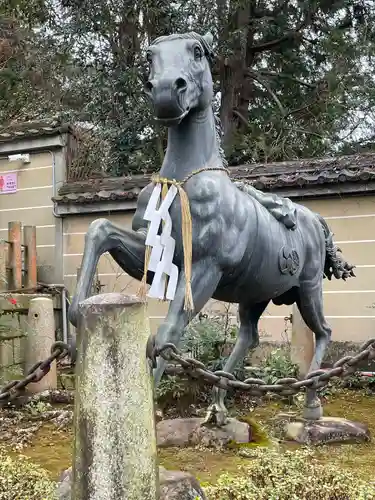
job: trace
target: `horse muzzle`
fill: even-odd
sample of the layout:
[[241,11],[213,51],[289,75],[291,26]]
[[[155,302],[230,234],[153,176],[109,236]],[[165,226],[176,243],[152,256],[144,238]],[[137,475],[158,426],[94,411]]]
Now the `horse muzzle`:
[[187,81],[181,77],[174,79],[149,80],[146,85],[146,91],[153,103],[155,119],[162,124],[168,126],[178,125],[188,113],[190,109],[186,102]]

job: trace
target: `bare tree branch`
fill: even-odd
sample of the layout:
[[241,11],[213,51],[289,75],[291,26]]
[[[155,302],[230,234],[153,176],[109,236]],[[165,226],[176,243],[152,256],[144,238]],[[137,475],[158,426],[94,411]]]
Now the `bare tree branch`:
[[241,121],[247,129],[250,129],[250,126],[248,122],[244,116],[243,116],[237,108],[233,109],[233,114],[241,120]]
[[314,100],[298,108],[291,110],[283,117],[286,118],[294,114],[301,113],[299,112],[307,111],[312,105],[316,103],[316,100]]
[[249,50],[253,53],[264,52],[262,51],[270,50],[278,46],[287,41],[294,39],[300,35],[300,31],[307,26],[310,21],[311,23],[311,17],[313,16],[313,12],[308,12],[304,20],[293,30],[288,32],[283,36],[278,39],[273,40],[256,45],[252,46]]
[[250,70],[247,70],[245,75],[257,81],[270,95],[278,107],[283,117],[286,115],[286,112],[280,101],[276,95],[271,88],[267,81],[263,80],[258,74]]
[[301,133],[314,136],[320,138],[320,139],[324,139],[325,137],[315,132],[305,129],[295,128],[291,128],[290,131],[294,132]]
[[295,37],[297,33],[295,32],[291,32],[278,39],[272,40],[261,44],[255,45],[250,48],[250,51],[253,53],[264,52],[262,51],[270,50]]
[[279,73],[271,71],[265,70],[258,70],[258,73],[262,75],[263,76],[268,76],[277,77],[283,79],[287,79],[291,81],[293,81],[301,85],[311,89],[315,89],[316,85],[305,82],[290,75],[283,73]]

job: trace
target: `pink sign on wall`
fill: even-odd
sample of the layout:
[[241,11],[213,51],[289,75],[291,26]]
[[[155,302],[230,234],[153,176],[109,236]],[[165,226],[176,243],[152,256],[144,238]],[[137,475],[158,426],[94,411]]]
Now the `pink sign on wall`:
[[0,175],[0,194],[4,194],[15,193],[17,192],[17,173],[8,173],[10,174],[6,174]]

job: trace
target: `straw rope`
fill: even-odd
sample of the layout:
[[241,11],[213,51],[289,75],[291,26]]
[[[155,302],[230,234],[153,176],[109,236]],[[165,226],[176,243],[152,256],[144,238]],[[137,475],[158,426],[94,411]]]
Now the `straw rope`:
[[[151,180],[153,184],[162,184],[162,200],[166,196],[169,186],[174,185],[178,189],[178,193],[180,197],[181,207],[182,229],[182,236],[185,279],[185,292],[184,309],[194,311],[194,305],[191,285],[192,275],[192,222],[189,199],[187,194],[183,187],[188,180],[199,173],[210,171],[217,171],[226,172],[229,176],[229,170],[219,167],[205,167],[194,171],[187,176],[184,180],[178,181],[162,177],[159,174],[153,175]],[[151,254],[151,247],[147,245],[145,252],[144,274],[139,292],[139,297],[146,299],[147,275],[148,266]]]

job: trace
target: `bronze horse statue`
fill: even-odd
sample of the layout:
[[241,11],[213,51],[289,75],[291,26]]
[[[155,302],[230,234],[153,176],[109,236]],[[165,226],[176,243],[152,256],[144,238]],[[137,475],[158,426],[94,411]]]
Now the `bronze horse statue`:
[[[167,316],[157,332],[154,342],[157,348],[169,342],[178,345],[184,329],[210,298],[239,305],[240,325],[236,344],[223,369],[231,373],[249,351],[258,344],[258,321],[271,300],[278,305],[296,303],[307,326],[314,332],[316,341],[315,352],[310,371],[319,368],[331,337],[331,329],[324,318],[322,287],[323,277],[343,279],[354,275],[353,268],[339,255],[340,250],[334,245],[331,232],[322,217],[305,207],[274,195],[264,194],[245,184],[232,182],[226,170],[216,121],[213,110],[213,84],[210,66],[212,59],[212,34],[201,36],[193,32],[159,37],[147,49],[149,72],[145,90],[152,102],[156,121],[168,127],[168,145],[160,173],[163,178],[182,182],[190,207],[192,238],[191,271],[188,278],[181,232],[182,228],[181,197],[177,195],[170,206],[170,235],[175,241],[173,264],[177,270],[175,288]],[[96,267],[100,256],[107,251],[123,270],[132,277],[141,281],[144,273],[146,241],[150,219],[145,220],[145,212],[156,184],[152,182],[140,192],[131,230],[122,228],[103,218],[95,220],[88,229],[77,290],[69,309],[69,318],[74,326],[77,322],[78,304],[89,296]],[[227,420],[227,411],[224,404],[225,390],[215,388],[208,416],[214,416],[217,425],[223,425]],[[165,360],[159,357],[154,372],[155,385],[159,383],[165,368]],[[191,286],[193,311],[184,308],[187,280]],[[306,404],[312,409],[319,407],[315,392],[311,391]],[[146,276],[148,285],[152,283],[156,273],[147,268]]]

